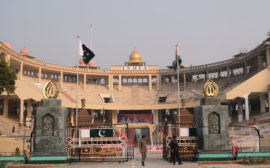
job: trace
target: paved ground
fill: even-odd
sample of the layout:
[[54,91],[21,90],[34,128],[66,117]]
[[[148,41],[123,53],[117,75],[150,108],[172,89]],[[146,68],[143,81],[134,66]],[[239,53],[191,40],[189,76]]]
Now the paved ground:
[[[248,166],[227,164],[225,165],[198,165],[198,162],[185,162],[181,165],[176,164],[175,167],[173,164],[163,160],[161,154],[154,154],[148,153],[147,159],[146,159],[144,168],[173,168],[177,167],[186,168],[241,168],[245,167],[252,168],[270,168],[270,165],[264,165]],[[140,168],[144,167],[141,164],[140,155],[137,149],[135,151],[135,159],[129,161],[124,163],[112,162],[85,162],[73,163],[66,165],[59,165],[55,167],[61,168],[65,167],[66,168],[92,168],[90,167],[97,168]]]

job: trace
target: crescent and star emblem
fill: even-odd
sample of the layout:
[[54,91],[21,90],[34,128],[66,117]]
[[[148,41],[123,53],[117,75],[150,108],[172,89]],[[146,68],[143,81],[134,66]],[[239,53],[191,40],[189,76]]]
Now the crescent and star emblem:
[[105,130],[99,130],[98,134],[99,134],[100,137],[105,137]]

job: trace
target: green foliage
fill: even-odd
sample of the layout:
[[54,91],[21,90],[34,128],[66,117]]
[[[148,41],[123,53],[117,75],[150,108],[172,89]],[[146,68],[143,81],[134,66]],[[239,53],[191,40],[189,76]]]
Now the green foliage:
[[12,93],[14,93],[15,89],[15,81],[17,78],[16,74],[15,73],[8,65],[3,58],[0,58],[0,94],[5,91],[9,94]]

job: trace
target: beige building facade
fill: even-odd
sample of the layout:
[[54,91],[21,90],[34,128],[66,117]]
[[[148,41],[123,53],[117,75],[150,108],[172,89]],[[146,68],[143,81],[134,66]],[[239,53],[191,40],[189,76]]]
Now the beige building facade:
[[[212,79],[219,85],[220,91],[218,96],[221,98],[223,104],[229,105],[229,115],[231,123],[250,122],[252,117],[269,112],[270,92],[270,38],[268,38],[250,52],[238,54],[227,60],[204,65],[184,67],[179,70],[180,76],[180,97],[177,99],[177,74],[170,65],[167,69],[159,69],[158,65],[147,65],[142,59],[141,55],[135,50],[130,54],[129,59],[122,65],[115,65],[111,66],[110,70],[102,69],[92,61],[90,65],[86,66],[82,65],[78,67],[78,107],[81,108],[81,100],[85,98],[85,106],[92,118],[90,125],[109,124],[125,124],[129,123],[130,127],[137,128],[147,129],[146,133],[150,135],[161,125],[165,123],[177,123],[178,107],[190,109],[191,114],[193,108],[199,105],[200,98],[203,97],[201,89],[204,83],[208,79]],[[31,125],[33,112],[40,104],[42,98],[42,87],[50,80],[55,81],[60,90],[59,100],[60,98],[64,107],[68,108],[69,124],[75,127],[76,123],[76,94],[77,72],[76,67],[58,65],[41,61],[29,55],[28,49],[23,49],[18,53],[14,51],[9,43],[5,42],[0,42],[0,57],[4,58],[5,60],[16,73],[18,77],[16,84],[16,90],[14,94],[10,95],[3,93],[0,97],[0,114],[7,118],[11,118],[26,126]]]

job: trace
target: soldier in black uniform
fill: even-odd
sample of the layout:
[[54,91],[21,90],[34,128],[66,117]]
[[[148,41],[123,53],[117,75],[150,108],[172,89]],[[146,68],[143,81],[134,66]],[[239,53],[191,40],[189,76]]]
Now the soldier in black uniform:
[[175,160],[176,157],[180,166],[181,163],[182,165],[179,155],[179,147],[178,143],[176,139],[176,136],[173,136],[173,138],[171,142],[170,143],[171,155],[171,159],[174,165],[175,165],[176,158]]

